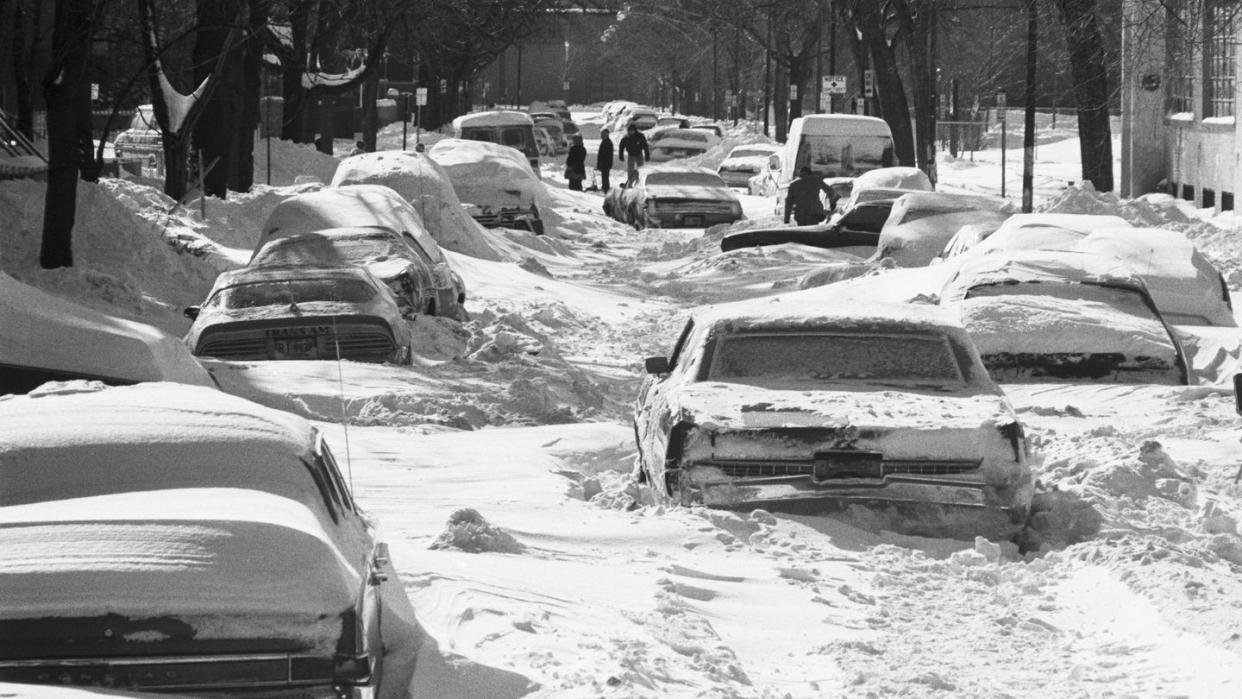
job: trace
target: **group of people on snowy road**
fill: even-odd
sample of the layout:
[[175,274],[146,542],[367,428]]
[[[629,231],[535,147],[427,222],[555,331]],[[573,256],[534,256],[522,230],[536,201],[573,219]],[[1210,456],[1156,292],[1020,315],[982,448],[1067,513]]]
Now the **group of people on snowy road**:
[[[624,187],[629,187],[637,181],[639,168],[650,158],[649,144],[645,136],[633,123],[627,127],[627,133],[617,145],[616,154],[619,160],[627,164],[627,178]],[[586,177],[586,160],[587,154],[581,135],[576,135],[567,156],[565,176],[569,183],[569,190],[583,191],[582,185]],[[608,128],[603,128],[600,133],[602,138],[597,152],[595,168],[600,174],[599,190],[605,194],[611,189],[610,175],[614,162],[614,147]]]

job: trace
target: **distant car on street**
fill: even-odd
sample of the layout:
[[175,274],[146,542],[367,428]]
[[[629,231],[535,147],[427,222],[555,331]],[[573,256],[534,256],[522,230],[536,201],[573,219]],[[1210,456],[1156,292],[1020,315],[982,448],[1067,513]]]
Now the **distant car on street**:
[[650,162],[662,162],[701,155],[719,143],[719,139],[709,132],[690,129],[656,128],[647,136],[651,153]]
[[570,145],[570,138],[565,129],[563,120],[552,112],[542,112],[529,114],[536,128],[542,128],[547,131],[551,139],[552,155],[558,155],[568,152]]
[[[639,451],[639,477],[664,502],[743,510],[757,508],[803,514],[835,513],[862,505],[897,531],[932,536],[1012,536],[1022,527],[1034,490],[1023,428],[1000,390],[991,380],[965,330],[943,311],[929,305],[793,301],[786,298],[728,304],[694,310],[669,355],[646,359],[647,377],[636,400],[634,418]],[[972,520],[968,532],[961,530],[962,517]]]
[[510,149],[493,144],[455,139],[443,139],[428,150],[428,155],[443,167],[464,207],[479,224],[489,228],[498,227],[527,230],[537,234],[544,233],[544,223],[538,207],[544,186],[537,175],[523,165],[521,158]]
[[200,697],[406,697],[424,635],[374,523],[362,512],[321,433],[301,417],[258,405],[217,390],[163,383],[107,388],[80,383],[60,392],[0,401],[0,483],[0,548],[6,559],[0,579],[0,683],[48,684],[50,697],[63,685]]
[[698,227],[737,221],[744,217],[740,201],[717,174],[705,168],[674,165],[651,165],[640,168],[638,182],[629,188],[616,187],[609,191],[604,200],[604,213],[638,228],[661,227]]
[[770,157],[781,151],[781,146],[777,144],[743,144],[733,148],[719,166],[717,172],[730,187],[749,187],[750,179],[759,174],[768,167]]
[[220,274],[203,306],[190,306],[184,314],[193,321],[184,341],[196,356],[238,361],[261,360],[324,360],[345,359],[369,362],[410,363],[412,333],[390,289],[362,267],[352,266],[296,266],[249,267]]
[[496,110],[497,111],[476,112],[456,117],[452,123],[454,138],[492,143],[516,150],[524,156],[532,172],[538,176],[540,171],[538,150],[533,130],[535,124],[528,114],[516,111]]
[[139,106],[134,113],[129,128],[117,134],[113,142],[113,149],[118,160],[136,157],[155,160],[157,164],[163,162],[163,153],[162,134],[155,116],[153,104],[145,104]]
[[981,225],[1000,226],[1012,213],[1012,205],[1000,198],[980,195],[956,194],[929,192],[907,192],[892,202],[890,212],[881,229],[877,243],[879,257],[890,258],[900,267],[916,267],[929,265],[964,225]]

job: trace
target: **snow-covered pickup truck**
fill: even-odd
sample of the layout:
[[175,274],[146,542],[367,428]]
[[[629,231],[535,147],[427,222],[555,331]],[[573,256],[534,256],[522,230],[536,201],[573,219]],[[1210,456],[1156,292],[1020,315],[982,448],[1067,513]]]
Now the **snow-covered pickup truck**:
[[1034,490],[1023,428],[1006,399],[989,377],[964,329],[934,305],[837,304],[775,298],[709,307],[693,312],[670,356],[650,358],[634,414],[640,474],[661,500],[729,509],[759,508],[805,514],[841,512],[860,523],[920,535],[1012,537],[1022,526]]
[[424,636],[381,540],[357,506],[322,436],[306,420],[211,389],[172,384],[103,388],[87,382],[71,382],[0,402],[0,484],[0,678],[0,682],[102,687],[195,696],[325,697],[406,696],[416,656]]

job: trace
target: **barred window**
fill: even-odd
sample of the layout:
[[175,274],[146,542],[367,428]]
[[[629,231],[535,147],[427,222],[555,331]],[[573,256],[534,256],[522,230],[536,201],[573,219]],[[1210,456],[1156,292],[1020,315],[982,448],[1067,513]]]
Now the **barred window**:
[[1166,112],[1175,113],[1187,113],[1193,111],[1193,96],[1195,82],[1191,68],[1192,58],[1187,33],[1190,22],[1189,14],[1183,0],[1168,0],[1165,4],[1166,13],[1165,30],[1165,42],[1167,62],[1167,71],[1165,77]]
[[1205,0],[1203,21],[1205,42],[1204,51],[1204,117],[1226,117],[1235,115],[1236,43],[1236,27],[1235,16],[1238,9],[1228,0]]

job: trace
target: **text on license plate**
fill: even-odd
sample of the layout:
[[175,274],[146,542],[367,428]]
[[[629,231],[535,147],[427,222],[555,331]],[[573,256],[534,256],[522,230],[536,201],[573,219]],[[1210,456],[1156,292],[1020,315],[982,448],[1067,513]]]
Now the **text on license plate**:
[[288,356],[300,356],[309,354],[316,348],[316,339],[312,337],[306,338],[294,338],[274,340],[274,349],[278,354]]

